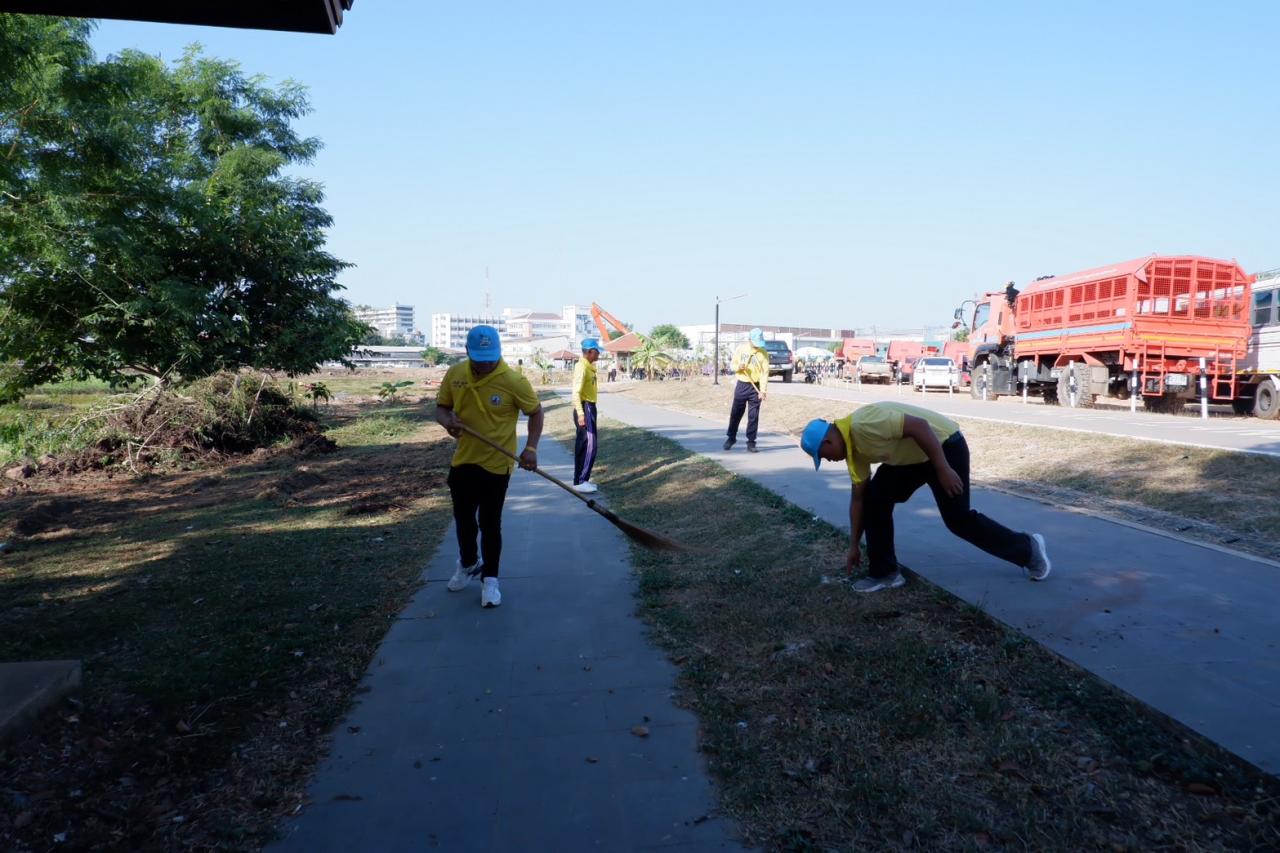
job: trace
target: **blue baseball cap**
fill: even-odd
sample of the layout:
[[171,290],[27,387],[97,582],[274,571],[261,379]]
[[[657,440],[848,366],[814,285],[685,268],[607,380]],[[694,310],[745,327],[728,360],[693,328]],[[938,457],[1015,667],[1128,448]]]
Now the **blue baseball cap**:
[[587,337],[582,340],[581,345],[581,350],[584,351],[593,350],[600,351],[601,347],[597,339],[593,337]]
[[753,328],[749,334],[750,343],[757,348],[764,348],[766,343],[762,330],[759,328]]
[[466,344],[467,355],[472,361],[485,362],[495,362],[501,359],[501,350],[499,333],[495,328],[485,325],[479,325],[474,327],[468,332]]
[[808,423],[802,434],[801,443],[802,449],[814,459],[815,471],[819,468],[821,461],[819,454],[820,447],[827,434],[830,424],[824,419],[814,419]]

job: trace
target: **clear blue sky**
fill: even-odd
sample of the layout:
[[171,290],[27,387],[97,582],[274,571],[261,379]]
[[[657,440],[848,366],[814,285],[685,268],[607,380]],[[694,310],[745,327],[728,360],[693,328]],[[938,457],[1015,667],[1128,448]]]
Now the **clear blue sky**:
[[358,0],[336,37],[103,21],[93,40],[101,56],[129,46],[174,59],[193,41],[274,80],[295,79],[310,87],[315,111],[301,126],[326,144],[310,175],[326,184],[333,253],[358,265],[343,276],[353,302],[415,304],[423,326],[430,311],[479,309],[488,266],[494,305],[556,310],[562,303],[595,301],[645,330],[659,322],[711,322],[715,295],[751,294],[725,306],[721,319],[739,322],[882,327],[946,323],[955,304],[975,291],[1157,252],[1235,257],[1250,271],[1280,266],[1280,60],[1271,41],[1280,27],[1280,4],[1179,2],[1036,4],[898,4],[721,2],[437,4],[411,0]]

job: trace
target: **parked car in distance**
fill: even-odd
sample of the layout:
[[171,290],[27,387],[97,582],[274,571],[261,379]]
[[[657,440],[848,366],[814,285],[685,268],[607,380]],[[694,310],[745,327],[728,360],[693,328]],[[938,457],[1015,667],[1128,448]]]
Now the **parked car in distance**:
[[769,376],[782,375],[784,383],[790,383],[793,378],[795,368],[794,357],[788,345],[783,341],[771,340],[764,343],[769,355]]
[[912,385],[918,390],[924,392],[931,388],[957,388],[960,383],[959,372],[953,360],[948,357],[925,357],[918,360],[914,367]]
[[854,370],[855,379],[860,383],[878,383],[889,384],[892,380],[892,367],[883,357],[874,355],[863,355],[858,360]]

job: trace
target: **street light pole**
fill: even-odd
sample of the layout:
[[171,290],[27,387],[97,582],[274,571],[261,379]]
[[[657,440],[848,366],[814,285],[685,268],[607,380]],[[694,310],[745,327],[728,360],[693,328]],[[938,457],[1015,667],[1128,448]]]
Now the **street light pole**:
[[717,295],[715,307],[714,341],[713,352],[713,385],[719,385],[719,316],[720,300]]

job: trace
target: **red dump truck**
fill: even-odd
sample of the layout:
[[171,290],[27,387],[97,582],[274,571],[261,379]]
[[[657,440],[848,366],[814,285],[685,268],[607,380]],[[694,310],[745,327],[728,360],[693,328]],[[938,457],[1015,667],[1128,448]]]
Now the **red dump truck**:
[[910,381],[914,370],[915,362],[925,354],[925,345],[920,341],[894,340],[889,342],[886,359],[892,365],[894,372],[894,381]]
[[862,355],[876,355],[876,342],[872,339],[844,338],[842,344],[840,355],[846,362],[855,363]]
[[943,347],[942,356],[951,358],[958,369],[962,369],[966,367],[966,363],[969,353],[969,344],[965,342],[953,340],[947,340]]
[[[1252,278],[1235,262],[1196,256],[1149,256],[1067,275],[1042,277],[1019,291],[1012,282],[1003,290],[977,297],[970,327],[971,394],[979,400],[1028,391],[1051,403],[1088,408],[1100,397],[1129,398],[1134,375],[1145,408],[1172,412],[1197,395],[1200,361],[1204,359],[1210,400],[1241,406],[1238,378],[1250,336],[1249,310]],[[963,305],[956,312],[956,321],[963,321]]]

